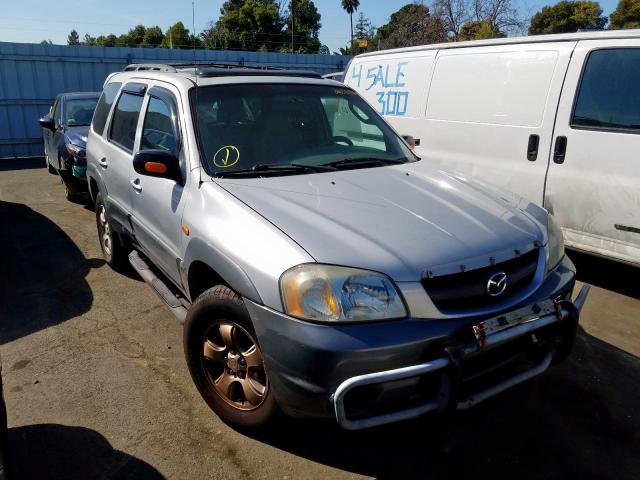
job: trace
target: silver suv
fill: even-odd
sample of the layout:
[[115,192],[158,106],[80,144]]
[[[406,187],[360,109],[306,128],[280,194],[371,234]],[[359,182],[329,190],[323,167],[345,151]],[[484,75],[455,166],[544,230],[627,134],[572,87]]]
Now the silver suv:
[[184,324],[184,348],[191,375],[205,401],[226,422],[247,427],[263,424],[280,409],[295,416],[333,417],[346,429],[356,429],[412,418],[430,411],[467,408],[537,374],[569,355],[586,289],[571,303],[576,270],[564,253],[561,232],[546,211],[524,200],[453,173],[415,168],[418,161],[411,148],[359,95],[342,84],[305,72],[218,65],[133,65],[107,79],[87,138],[88,184],[95,203],[98,233],[106,261],[115,268],[128,261]]

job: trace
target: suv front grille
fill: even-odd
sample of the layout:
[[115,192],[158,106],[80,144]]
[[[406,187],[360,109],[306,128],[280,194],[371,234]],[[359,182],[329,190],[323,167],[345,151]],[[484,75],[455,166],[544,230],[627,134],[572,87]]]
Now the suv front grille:
[[[536,272],[540,249],[536,248],[531,251],[517,257],[495,265],[453,274],[423,279],[421,283],[437,308],[442,311],[461,311],[488,307],[501,302],[522,291],[532,282]],[[487,284],[490,277],[499,272],[504,272],[507,276],[507,287],[501,295],[492,298],[487,292]]]

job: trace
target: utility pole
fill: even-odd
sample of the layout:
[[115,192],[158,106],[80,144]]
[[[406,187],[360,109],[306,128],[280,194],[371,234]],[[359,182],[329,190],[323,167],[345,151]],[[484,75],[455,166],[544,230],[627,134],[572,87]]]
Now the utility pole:
[[295,29],[294,8],[294,4],[295,0],[291,0],[291,28],[292,32],[291,43],[291,49],[293,54],[295,52],[294,48],[295,42],[294,38],[295,36]]

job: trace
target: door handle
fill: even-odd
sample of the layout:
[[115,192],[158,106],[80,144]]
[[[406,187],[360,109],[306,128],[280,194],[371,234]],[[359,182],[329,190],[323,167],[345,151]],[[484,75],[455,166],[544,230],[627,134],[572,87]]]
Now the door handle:
[[131,180],[130,183],[134,190],[136,190],[138,193],[142,191],[142,187],[140,184],[140,180],[138,179],[134,179],[136,180]]
[[532,134],[529,138],[527,149],[527,159],[530,161],[536,161],[538,154],[540,136],[536,134]]
[[554,149],[553,159],[554,163],[559,164],[563,164],[565,160],[567,144],[567,136],[557,136]]
[[108,163],[106,158],[102,158],[98,160],[98,163],[101,167],[106,169],[108,167]]

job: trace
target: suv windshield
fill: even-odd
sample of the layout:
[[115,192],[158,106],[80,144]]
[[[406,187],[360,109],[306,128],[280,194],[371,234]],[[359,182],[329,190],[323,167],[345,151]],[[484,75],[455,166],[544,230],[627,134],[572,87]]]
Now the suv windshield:
[[203,163],[209,175],[221,176],[237,174],[256,175],[286,175],[327,171],[338,169],[373,167],[416,160],[417,158],[398,136],[361,97],[347,87],[286,84],[244,84],[201,87],[191,92],[192,105],[196,105],[196,122]]
[[65,125],[70,126],[89,126],[91,123],[92,117],[98,101],[97,95],[95,98],[88,98],[68,99],[65,104]]

